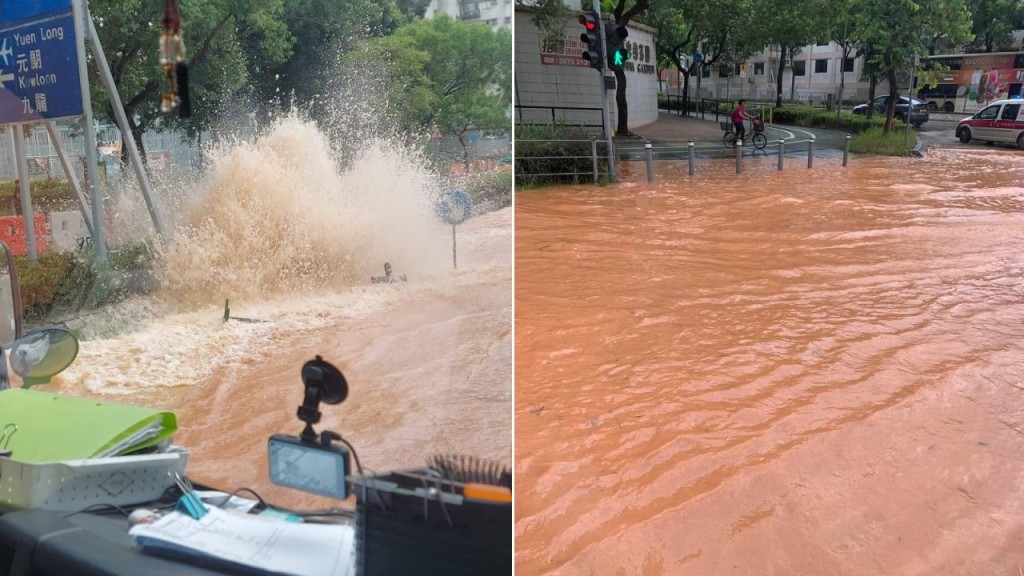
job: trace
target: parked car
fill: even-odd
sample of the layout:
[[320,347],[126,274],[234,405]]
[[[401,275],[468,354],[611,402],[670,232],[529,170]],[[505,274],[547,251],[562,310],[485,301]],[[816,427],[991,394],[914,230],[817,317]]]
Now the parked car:
[[985,141],[991,143],[996,142],[1015,143],[1019,148],[1024,149],[1024,99],[1009,99],[995,102],[971,116],[960,121],[956,129],[956,136],[965,144],[973,139]]
[[[929,120],[929,114],[927,104],[919,100],[913,99],[910,114],[910,123],[915,127],[919,127]],[[886,107],[890,96],[886,95],[877,97],[870,103],[866,103],[856,106],[851,110],[856,114],[865,114],[869,105],[873,106],[877,113],[885,113]],[[906,122],[908,103],[909,99],[904,96],[900,96],[897,102],[894,118],[902,122]]]

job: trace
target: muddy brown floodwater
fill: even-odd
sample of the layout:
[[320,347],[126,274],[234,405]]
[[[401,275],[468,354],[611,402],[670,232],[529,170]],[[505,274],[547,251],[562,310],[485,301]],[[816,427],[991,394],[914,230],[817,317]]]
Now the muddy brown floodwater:
[[924,159],[854,158],[845,170],[836,159],[817,159],[812,170],[795,158],[779,173],[773,157],[749,162],[739,177],[730,161],[704,162],[693,180],[685,177],[685,164],[658,164],[655,184],[646,183],[642,164],[619,185],[563,187],[516,193],[515,344],[516,576],[565,575],[1018,574],[1024,564],[1024,158],[1017,150],[934,151]]

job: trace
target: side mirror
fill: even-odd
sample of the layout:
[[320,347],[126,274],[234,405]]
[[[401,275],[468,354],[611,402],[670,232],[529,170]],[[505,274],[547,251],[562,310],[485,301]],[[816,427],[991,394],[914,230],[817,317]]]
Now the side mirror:
[[54,327],[33,330],[21,338],[0,348],[0,389],[10,388],[9,375],[7,371],[7,359],[9,354],[11,368],[23,381],[22,388],[28,388],[36,384],[49,383],[54,375],[58,374],[70,365],[77,356],[79,348],[77,338],[66,329]]
[[13,370],[23,381],[23,389],[33,385],[49,383],[53,376],[61,372],[69,366],[77,356],[79,345],[76,337],[69,331],[62,328],[50,327],[32,331],[10,344],[10,363]]

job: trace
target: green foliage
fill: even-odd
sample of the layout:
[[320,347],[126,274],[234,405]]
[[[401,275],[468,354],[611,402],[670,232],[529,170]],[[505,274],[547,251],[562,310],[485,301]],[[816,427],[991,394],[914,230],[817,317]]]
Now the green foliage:
[[478,176],[466,186],[466,192],[472,202],[474,213],[480,213],[495,210],[506,207],[511,206],[512,202],[513,180],[513,172],[507,168],[498,172],[486,173]]
[[967,47],[973,51],[991,52],[1008,49],[1012,46],[1012,32],[1017,26],[1021,25],[1024,18],[1024,4],[1017,0],[968,0],[968,4],[972,17],[972,32],[975,40]]
[[[593,182],[592,142],[595,138],[582,127],[560,123],[553,125],[517,125],[516,132],[514,167],[516,189],[533,187],[556,183],[584,183]],[[602,156],[603,148],[599,144],[598,151],[598,174],[609,174],[607,156]]]
[[[52,178],[30,180],[30,192],[33,204],[38,209],[46,212],[72,210],[76,209],[78,205],[73,189],[67,180]],[[14,181],[0,182],[0,215],[13,215]]]
[[[182,33],[186,46],[193,114],[191,119],[181,120],[174,115],[162,115],[159,111],[160,98],[165,88],[163,72],[157,60],[163,3],[138,0],[92,0],[90,8],[130,125],[140,134],[148,130],[179,127],[194,135],[209,126],[223,107],[231,104],[252,85],[253,78],[246,66],[251,60],[273,65],[291,56],[294,39],[281,19],[285,6],[284,0],[183,0],[179,3],[182,22]],[[108,96],[98,76],[93,74],[91,84],[98,118],[113,122],[113,115]]]
[[809,106],[790,105],[790,106],[772,108],[772,121],[781,124],[847,131],[853,133],[857,133],[883,126],[884,120],[878,117],[869,118],[850,112],[844,112],[837,118],[835,112]]
[[917,134],[912,129],[908,134],[902,130],[886,132],[883,127],[877,126],[862,132],[852,139],[850,143],[850,151],[855,153],[874,154],[896,156],[910,156],[917,143]]
[[[561,40],[564,35],[567,21],[571,13],[566,3],[562,0],[516,0],[516,4],[529,6],[533,8],[531,16],[534,23],[543,34],[545,39]],[[582,9],[589,10],[591,4],[586,4]]]
[[[927,55],[932,38],[943,34],[952,44],[971,40],[971,17],[964,0],[925,1],[909,0],[858,0],[851,11],[850,38],[865,47],[865,75],[887,81],[887,93],[894,94],[898,92],[897,73],[908,69],[912,58]],[[894,99],[886,113],[886,130],[892,129],[895,104]]]
[[96,266],[94,252],[90,251],[70,253],[41,253],[35,261],[25,257],[15,257],[15,263],[18,271],[23,305],[29,317],[45,317],[57,308],[63,311],[76,311],[119,301],[134,293],[147,292],[155,287],[151,276],[153,255],[148,246],[142,243],[125,245],[109,251],[107,267],[101,270]]
[[503,132],[510,128],[512,45],[511,33],[505,29],[495,31],[485,24],[470,24],[441,15],[435,18],[405,24],[389,37],[367,40],[359,50],[346,56],[346,67],[355,67],[360,70],[373,70],[383,84],[389,111],[401,127],[412,133],[421,132],[435,125],[446,135],[461,136],[472,127],[487,132]]

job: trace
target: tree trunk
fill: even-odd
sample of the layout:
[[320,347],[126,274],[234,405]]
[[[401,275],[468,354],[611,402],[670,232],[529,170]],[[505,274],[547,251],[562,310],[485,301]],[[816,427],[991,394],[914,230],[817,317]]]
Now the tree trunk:
[[681,70],[683,77],[683,84],[681,102],[684,116],[689,116],[689,93],[688,95],[690,70],[687,67],[685,70]]
[[776,107],[782,107],[782,81],[785,65],[786,45],[780,45],[780,58],[778,67],[778,71],[776,79],[776,88],[777,92],[776,97]]
[[895,71],[890,70],[887,76],[889,91],[889,97],[885,113],[886,115],[884,128],[884,132],[888,133],[892,130],[894,122],[894,115],[898,98],[898,89]]
[[[133,111],[125,109],[129,128],[140,156],[142,164],[147,173],[149,172],[148,161],[143,140],[144,128],[136,123],[133,117]],[[125,156],[127,157],[128,143],[124,141],[122,147]]]
[[868,106],[866,112],[866,117],[870,119],[873,117],[874,113],[873,103],[876,95],[877,78],[873,76],[869,78],[869,83]]
[[615,97],[618,113],[616,133],[617,136],[628,136],[630,133],[628,127],[628,103],[626,97],[626,79],[624,70],[615,70],[614,73],[616,80],[616,97]]
[[465,131],[461,131],[458,136],[458,139],[463,149],[463,162],[467,175],[469,170],[469,159],[468,148],[467,143],[464,138]]

